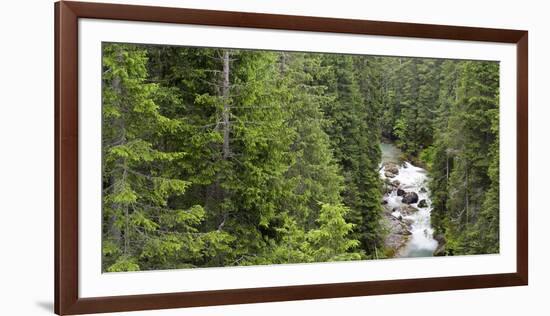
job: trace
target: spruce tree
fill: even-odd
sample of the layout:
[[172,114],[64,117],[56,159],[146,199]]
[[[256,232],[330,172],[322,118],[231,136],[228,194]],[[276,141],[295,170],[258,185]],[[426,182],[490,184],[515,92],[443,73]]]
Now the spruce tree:
[[172,207],[169,200],[172,196],[182,195],[190,183],[167,172],[165,167],[186,153],[164,151],[157,144],[163,135],[177,132],[180,128],[179,122],[162,115],[155,101],[160,89],[157,84],[147,83],[147,51],[136,46],[123,44],[105,44],[103,54],[103,198],[104,236],[103,249],[104,257],[103,268],[108,271],[122,271],[161,268],[168,264],[173,267],[182,266],[200,256],[201,240],[195,236],[198,227],[204,216],[204,211],[200,205],[195,205],[182,209]]

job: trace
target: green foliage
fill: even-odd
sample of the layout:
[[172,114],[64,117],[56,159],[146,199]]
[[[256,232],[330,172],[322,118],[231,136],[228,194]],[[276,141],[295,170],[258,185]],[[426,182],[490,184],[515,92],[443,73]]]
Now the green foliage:
[[139,271],[140,269],[139,265],[135,262],[135,259],[124,256],[122,256],[117,259],[115,263],[109,266],[106,270],[108,272],[122,272],[135,271]]
[[[437,229],[448,237],[451,251],[494,251],[498,238],[498,101],[495,71],[493,64],[401,58],[258,51],[105,43],[103,49],[103,270],[108,272],[200,267],[311,262],[376,258],[385,253],[379,170],[381,160],[380,143],[382,136],[396,142],[410,158],[420,159],[435,175],[431,185],[434,205],[433,221]],[[466,195],[471,199],[471,212],[454,225],[454,219]],[[466,172],[470,186],[463,187]]]
[[[162,139],[171,137],[181,124],[176,119],[163,116],[157,103],[157,97],[164,89],[157,84],[148,82],[147,51],[139,46],[119,44],[105,44],[103,54],[103,189],[103,233],[104,239],[103,252],[104,256],[103,268],[108,271],[131,271],[166,267],[165,263],[177,257],[180,262],[192,262],[196,259],[195,248],[200,247],[200,240],[197,229],[204,217],[204,212],[200,206],[190,206],[180,210],[170,200],[183,194],[190,183],[177,175],[169,172],[169,167],[172,162],[185,156],[183,151],[166,149]],[[184,253],[183,248],[193,248],[194,252]],[[177,233],[171,232],[176,227]]]
[[423,149],[419,154],[419,159],[422,164],[429,170],[431,170],[433,165],[436,158],[436,148],[432,145]]
[[383,79],[386,92],[385,102],[386,112],[383,116],[382,125],[383,134],[388,138],[394,140],[409,157],[417,157],[422,150],[433,142],[434,127],[433,122],[437,116],[436,106],[440,91],[441,61],[432,59],[410,58],[388,58],[383,66],[392,70],[385,73]]
[[326,92],[334,100],[324,105],[323,111],[328,121],[325,130],[330,138],[334,157],[340,166],[344,180],[344,189],[342,193],[343,203],[351,209],[346,216],[347,221],[355,225],[351,236],[361,242],[361,246],[367,256],[375,258],[377,250],[383,247],[384,232],[381,225],[381,217],[382,211],[380,203],[382,194],[380,189],[381,185],[378,173],[378,167],[381,158],[380,143],[381,132],[380,119],[382,108],[381,94],[377,91],[381,88],[380,69],[380,59],[375,57],[367,57],[322,55],[322,64],[327,70],[320,75],[317,80],[318,84],[327,87]]
[[432,213],[432,219],[437,231],[444,234],[448,243],[446,247],[447,253],[455,255],[466,254],[499,253],[499,236],[498,214],[499,210],[498,141],[498,64],[490,62],[462,62],[454,65],[445,64],[443,69],[451,79],[444,82],[440,103],[440,110],[446,116],[438,121],[438,131],[434,148],[434,162],[431,169],[433,180],[431,185],[434,209]]
[[[320,229],[321,202],[340,206],[344,185],[340,167],[332,152],[332,140],[326,132],[330,122],[322,112],[334,99],[326,86],[319,84],[320,78],[330,72],[320,55],[109,44],[104,45],[104,242],[104,270],[157,269],[202,266],[217,266],[299,262],[344,258],[346,253],[357,253],[349,247],[332,249],[333,256],[313,256],[309,239],[310,232]],[[357,242],[346,234],[342,239],[352,244]]]
[[361,244],[356,240],[349,240],[348,235],[352,232],[353,224],[346,222],[345,215],[349,212],[349,208],[342,205],[321,204],[321,208],[320,215],[318,219],[319,228],[308,232],[306,238],[310,244],[311,254],[315,262],[324,261],[356,260],[361,258],[360,252],[352,252]]

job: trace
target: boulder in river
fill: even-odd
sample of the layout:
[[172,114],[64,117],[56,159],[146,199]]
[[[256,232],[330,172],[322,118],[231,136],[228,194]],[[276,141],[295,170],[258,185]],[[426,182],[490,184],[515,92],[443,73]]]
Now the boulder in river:
[[384,244],[387,249],[391,250],[392,255],[398,252],[401,248],[405,246],[408,241],[411,237],[410,229],[410,224],[405,222],[400,219],[402,217],[397,218],[389,214],[385,214],[383,221],[384,225],[390,233],[385,237]]
[[402,235],[409,236],[407,235],[412,235],[412,233],[407,229],[403,229],[401,232]]
[[395,180],[391,182],[391,185],[395,187],[399,187],[400,186],[400,182],[399,180]]
[[433,237],[439,244],[443,244],[446,243],[446,240],[443,234],[438,234]]
[[443,245],[438,245],[436,249],[433,253],[433,256],[444,256],[446,255],[445,244],[441,244]]
[[409,227],[413,225],[412,224],[415,222],[412,219],[408,218],[401,218],[400,220],[406,225]]
[[410,205],[403,205],[398,209],[401,214],[406,215],[410,215],[417,212],[418,210],[418,209]]
[[421,187],[420,191],[418,192],[422,193],[426,193],[427,191],[425,187]]
[[428,207],[427,203],[425,199],[423,199],[419,201],[417,205],[420,208],[424,208]]
[[384,174],[386,178],[393,178],[397,175],[396,174],[386,171]]
[[384,170],[387,172],[391,173],[395,175],[399,174],[399,168],[397,164],[390,162],[388,162],[384,164]]
[[404,194],[402,199],[402,203],[410,204],[417,203],[418,201],[418,194],[414,192],[408,192]]
[[390,194],[394,189],[394,187],[390,185],[385,185],[383,186],[384,194]]
[[439,234],[433,237],[438,243],[438,245],[436,249],[434,250],[433,255],[436,256],[445,256],[446,254],[446,240],[443,235],[444,234]]
[[404,196],[406,193],[403,189],[397,189],[397,196]]

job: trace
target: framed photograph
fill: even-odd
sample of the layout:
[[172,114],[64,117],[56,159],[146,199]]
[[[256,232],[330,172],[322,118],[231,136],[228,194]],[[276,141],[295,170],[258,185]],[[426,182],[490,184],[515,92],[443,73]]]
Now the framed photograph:
[[279,301],[524,285],[528,283],[527,208],[527,89],[528,31],[342,19],[61,1],[55,4],[55,252],[55,312],[61,315]]

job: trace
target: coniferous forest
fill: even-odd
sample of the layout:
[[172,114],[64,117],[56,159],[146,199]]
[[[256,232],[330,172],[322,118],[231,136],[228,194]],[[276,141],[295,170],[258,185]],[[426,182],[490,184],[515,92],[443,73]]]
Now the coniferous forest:
[[[227,49],[103,43],[102,171],[103,175],[103,270],[107,272],[378,259],[413,256],[402,251],[422,237],[429,241],[426,255],[436,256],[499,253],[499,62]],[[415,187],[403,182],[419,174],[426,180]],[[392,162],[383,159],[387,145],[398,153]],[[418,229],[419,214],[428,214],[422,230]]]

